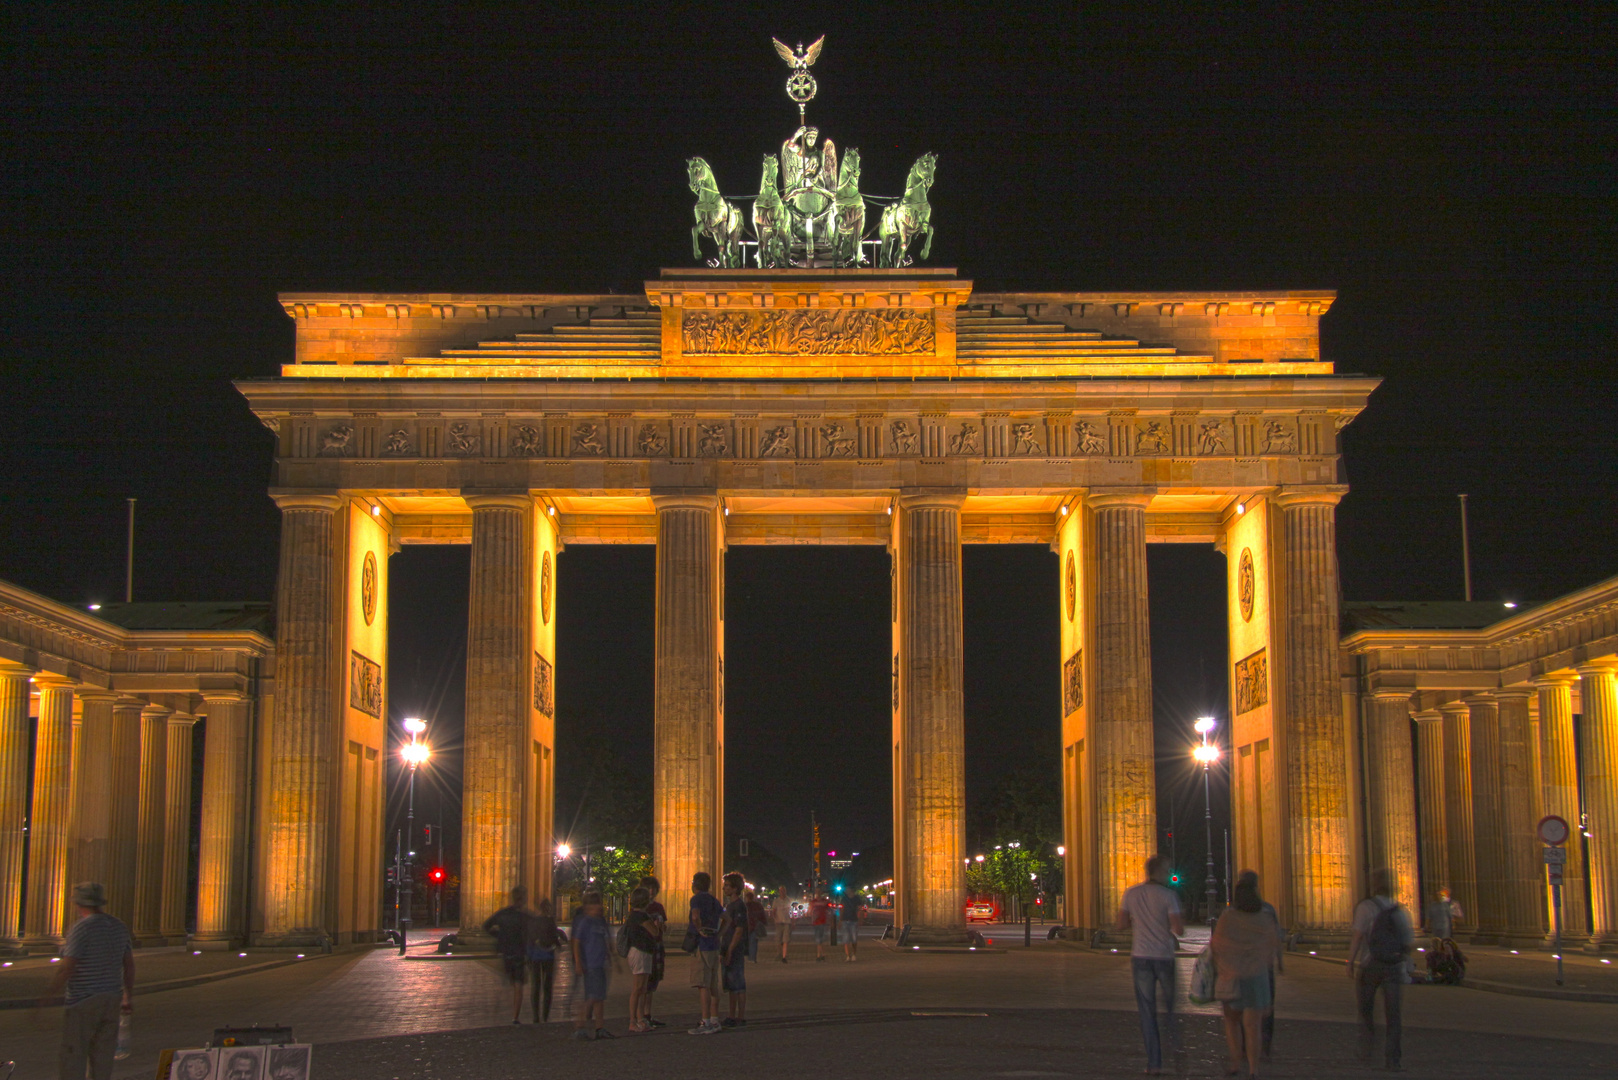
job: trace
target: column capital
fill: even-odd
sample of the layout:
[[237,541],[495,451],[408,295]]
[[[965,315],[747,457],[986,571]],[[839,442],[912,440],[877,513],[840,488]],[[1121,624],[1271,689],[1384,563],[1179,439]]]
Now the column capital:
[[143,716],[149,715],[155,718],[165,717],[174,710],[154,702],[147,702],[141,709]]
[[1412,696],[1413,692],[1410,688],[1396,687],[1379,687],[1367,695],[1378,701],[1402,701],[1408,703]]
[[249,696],[244,692],[233,690],[204,690],[199,692],[199,695],[205,703],[225,705],[241,703],[249,700]]
[[269,494],[283,512],[298,510],[315,510],[335,513],[344,503],[344,498],[335,491],[310,491],[291,489],[272,488]]
[[1604,657],[1599,659],[1576,665],[1575,670],[1581,678],[1603,675],[1618,675],[1618,657]]
[[115,711],[142,711],[148,703],[145,699],[126,695],[120,695],[114,705]]
[[1309,505],[1326,505],[1335,506],[1349,490],[1347,485],[1285,485],[1276,489],[1273,500],[1279,508],[1286,509],[1296,506]]
[[1485,690],[1471,693],[1461,699],[1461,703],[1469,708],[1498,706],[1497,690]]
[[42,671],[30,678],[37,690],[73,690],[79,685],[77,680],[58,674]]
[[1437,708],[1433,709],[1424,710],[1413,713],[1413,719],[1419,724],[1440,724],[1443,718],[1442,714]]
[[36,673],[36,669],[28,665],[10,661],[0,660],[0,677],[31,677]]
[[121,696],[117,691],[106,688],[91,685],[87,685],[76,688],[76,695],[81,701],[110,702],[115,703]]
[[1440,704],[1436,707],[1439,712],[1443,713],[1465,715],[1469,714],[1471,708],[1463,698],[1455,701],[1445,702]]
[[200,717],[196,715],[172,710],[167,718],[167,722],[170,727],[190,727],[195,725]]
[[659,492],[653,491],[652,500],[655,511],[678,509],[691,509],[717,512],[720,506],[719,494],[711,489],[672,489]]
[[1085,496],[1086,504],[1094,510],[1125,508],[1136,508],[1144,510],[1149,506],[1155,494],[1155,489],[1136,488],[1091,489]]
[[964,505],[965,493],[957,490],[901,490],[895,501],[900,510],[939,509],[949,509],[958,510]]
[[1504,687],[1494,691],[1494,696],[1500,701],[1526,701],[1534,697],[1536,692],[1533,686],[1513,686]]
[[1537,688],[1558,687],[1570,687],[1579,680],[1576,672],[1564,670],[1542,674],[1533,678],[1532,683]]
[[502,509],[520,511],[530,511],[535,504],[532,495],[526,492],[504,491],[481,491],[461,489],[461,497],[471,511]]

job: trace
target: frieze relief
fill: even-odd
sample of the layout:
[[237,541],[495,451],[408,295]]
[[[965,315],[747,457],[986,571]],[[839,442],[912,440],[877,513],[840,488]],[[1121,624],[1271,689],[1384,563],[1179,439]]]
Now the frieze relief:
[[378,719],[382,718],[383,685],[380,665],[356,651],[351,651],[349,706]]
[[481,435],[469,422],[455,422],[450,424],[447,432],[446,447],[451,454],[467,457],[480,456],[483,441]]
[[1064,715],[1071,715],[1084,705],[1082,647],[1065,661],[1063,667],[1063,699]]
[[657,424],[651,423],[646,423],[641,426],[637,435],[636,447],[640,455],[647,457],[660,457],[666,455],[668,447],[668,440]]
[[766,429],[759,445],[759,457],[794,457],[793,430],[791,426],[782,425]]
[[935,350],[935,323],[931,313],[912,310],[839,310],[792,309],[788,310],[708,311],[685,310],[682,321],[682,350],[685,355],[932,355]]
[[578,424],[573,430],[571,452],[575,456],[601,456],[606,452],[601,442],[601,425],[592,421]]
[[1170,434],[1167,423],[1154,420],[1146,423],[1138,429],[1135,450],[1136,454],[1159,454],[1169,452],[1171,444]]
[[327,430],[322,437],[320,456],[349,456],[352,452],[351,444],[354,431],[353,427],[348,425],[337,425]]
[[1237,715],[1241,715],[1267,704],[1268,698],[1267,657],[1266,650],[1262,648],[1236,663],[1234,683]]
[[894,454],[910,455],[917,453],[917,445],[918,435],[911,427],[909,422],[901,419],[893,421],[890,426],[890,439]]
[[1197,443],[1199,455],[1214,455],[1228,453],[1228,441],[1227,426],[1223,420],[1204,420],[1198,427]]
[[552,666],[543,655],[535,652],[533,708],[548,718],[554,718],[554,672]]
[[1108,448],[1107,441],[1103,431],[1090,422],[1080,421],[1075,424],[1075,431],[1078,438],[1077,447],[1080,454],[1088,456],[1106,455]]
[[1044,450],[1042,444],[1036,433],[1036,426],[1032,423],[1016,423],[1011,426],[1014,443],[1012,453],[1016,455],[1044,455]]

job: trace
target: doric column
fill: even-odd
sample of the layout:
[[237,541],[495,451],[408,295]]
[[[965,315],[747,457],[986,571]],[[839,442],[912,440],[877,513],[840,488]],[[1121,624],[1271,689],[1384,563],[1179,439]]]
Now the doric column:
[[1598,663],[1582,665],[1577,669],[1581,680],[1583,792],[1589,831],[1589,873],[1591,904],[1591,948],[1606,951],[1618,950],[1618,673],[1618,668],[1610,658]]
[[1285,587],[1283,671],[1278,682],[1285,688],[1281,724],[1285,757],[1288,850],[1290,855],[1291,925],[1307,937],[1346,937],[1354,898],[1351,871],[1350,799],[1339,665],[1338,576],[1335,543],[1335,507],[1343,489],[1282,490],[1275,501],[1282,515]]
[[25,907],[24,943],[38,948],[60,943],[68,898],[68,841],[71,783],[73,681],[40,673],[35,682],[40,698],[36,739]]
[[169,944],[184,944],[187,934],[186,926],[192,795],[192,737],[197,718],[190,714],[175,712],[170,714],[167,725],[164,826],[164,843],[160,932]]
[[1449,886],[1449,874],[1446,813],[1443,715],[1434,709],[1415,714],[1417,737],[1417,792],[1420,810],[1421,897],[1420,916],[1424,923],[1427,905],[1436,899],[1438,890]]
[[463,803],[461,933],[471,937],[481,936],[482,921],[505,904],[508,891],[522,881],[522,816],[525,754],[528,726],[531,529],[532,499],[528,495],[490,494],[465,497],[473,513],[467,665]]
[[243,935],[241,919],[248,810],[247,754],[251,702],[240,693],[203,694],[207,706],[202,787],[202,812],[200,831],[196,944],[203,948],[224,948]]
[[1570,825],[1571,837],[1565,846],[1567,861],[1564,868],[1564,883],[1561,893],[1563,939],[1578,942],[1587,941],[1590,926],[1585,887],[1586,870],[1579,835],[1582,820],[1575,732],[1570,691],[1578,676],[1568,672],[1545,675],[1535,680],[1538,696],[1544,814],[1560,816]]
[[1530,688],[1522,687],[1498,691],[1499,792],[1504,938],[1507,944],[1529,944],[1543,937],[1543,871],[1539,845],[1534,832],[1537,821],[1535,791],[1537,784],[1532,761],[1529,709]]
[[1391,868],[1397,875],[1398,899],[1414,912],[1419,906],[1418,847],[1415,780],[1408,690],[1380,690],[1373,696],[1367,728],[1365,765],[1369,790],[1368,823],[1371,866]]
[[1498,706],[1492,696],[1475,696],[1467,699],[1473,818],[1475,889],[1477,901],[1474,942],[1498,942],[1505,931],[1506,921],[1504,882],[1505,876],[1505,850],[1502,832],[1503,820],[1501,806],[1501,753]]
[[21,940],[21,909],[25,842],[29,803],[29,752],[32,735],[29,711],[29,680],[33,670],[23,665],[0,662],[0,946],[13,946]]
[[1457,922],[1470,929],[1477,927],[1477,899],[1470,743],[1470,710],[1463,702],[1449,702],[1439,708],[1443,715],[1444,746],[1446,847],[1448,858],[1448,884],[1452,897],[1462,907],[1463,917]]
[[1157,853],[1155,818],[1155,762],[1147,566],[1145,544],[1145,511],[1151,496],[1137,493],[1097,493],[1087,499],[1093,515],[1096,585],[1094,611],[1094,707],[1090,717],[1095,756],[1098,921],[1109,927],[1125,889],[1143,878],[1145,860]]
[[334,495],[281,495],[282,527],[277,589],[276,687],[266,767],[268,785],[263,832],[265,848],[262,944],[315,945],[331,935],[329,860],[339,723],[340,631],[334,516],[343,501]]
[[721,517],[717,495],[696,494],[655,496],[657,531],[653,829],[653,862],[661,872],[665,893],[676,898],[687,895],[695,872],[722,873],[722,700]]
[[895,530],[898,585],[898,655],[901,776],[896,778],[901,816],[896,832],[904,838],[903,850],[894,854],[903,860],[901,907],[913,941],[962,939],[965,932],[964,818],[965,802],[963,663],[963,618],[960,510],[965,497],[958,493],[904,494],[897,499]]
[[113,824],[112,786],[114,765],[114,707],[118,697],[115,692],[85,687],[78,694],[81,705],[81,720],[78,730],[79,747],[75,755],[77,770],[73,785],[77,794],[76,849],[72,862],[75,879],[107,883],[112,868]]
[[110,787],[110,822],[112,841],[109,852],[106,884],[108,895],[108,912],[133,928],[136,909],[140,808],[142,712],[145,702],[135,698],[120,698],[115,702],[113,714],[112,763]]
[[141,727],[134,919],[131,929],[137,941],[143,944],[162,944],[162,912],[166,823],[166,776],[168,753],[167,720],[171,710],[158,704],[147,704],[141,712]]

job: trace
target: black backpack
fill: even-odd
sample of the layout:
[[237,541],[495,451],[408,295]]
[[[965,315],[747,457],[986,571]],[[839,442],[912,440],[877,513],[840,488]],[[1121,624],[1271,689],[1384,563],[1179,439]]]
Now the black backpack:
[[1402,908],[1397,902],[1385,907],[1378,903],[1379,910],[1368,933],[1366,949],[1371,960],[1384,965],[1401,964],[1406,958],[1409,946],[1405,943],[1396,915]]

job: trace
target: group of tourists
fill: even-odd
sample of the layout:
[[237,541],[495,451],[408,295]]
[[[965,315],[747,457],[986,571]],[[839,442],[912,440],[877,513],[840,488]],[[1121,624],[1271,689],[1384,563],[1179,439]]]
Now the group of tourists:
[[[1207,975],[1212,986],[1201,989],[1221,1005],[1228,1056],[1227,1076],[1237,1076],[1245,1066],[1248,1076],[1257,1078],[1261,1062],[1270,1060],[1273,1040],[1276,976],[1282,969],[1286,941],[1274,907],[1260,896],[1258,874],[1243,870],[1234,885],[1231,906],[1218,916],[1206,952],[1199,958],[1192,993],[1197,996],[1199,976]],[[1149,1075],[1161,1073],[1163,1042],[1179,1053],[1175,1016],[1175,963],[1184,926],[1177,892],[1169,886],[1170,860],[1160,854],[1146,861],[1146,880],[1124,892],[1115,928],[1132,933],[1131,967]],[[1355,985],[1362,1059],[1370,1061],[1374,1047],[1374,1008],[1377,991],[1382,991],[1385,1017],[1384,1065],[1390,1071],[1402,1069],[1402,985],[1411,980],[1410,963],[1415,934],[1408,912],[1394,900],[1395,882],[1392,872],[1381,868],[1371,874],[1371,895],[1357,904],[1353,918],[1346,973]],[[1166,1018],[1161,1028],[1158,1017],[1159,998]],[[1443,898],[1446,916],[1451,913],[1447,892]]]

